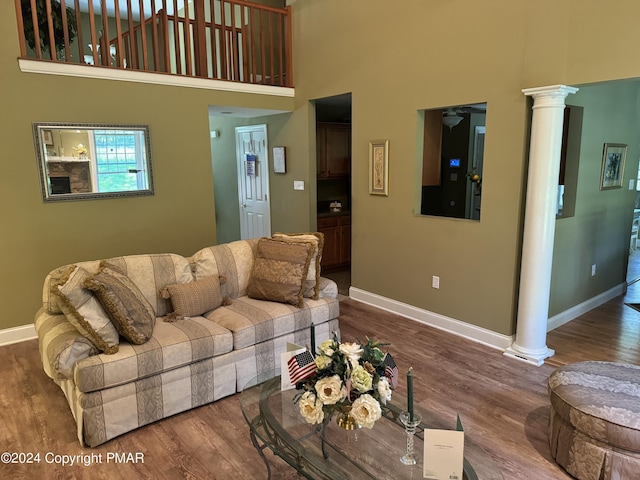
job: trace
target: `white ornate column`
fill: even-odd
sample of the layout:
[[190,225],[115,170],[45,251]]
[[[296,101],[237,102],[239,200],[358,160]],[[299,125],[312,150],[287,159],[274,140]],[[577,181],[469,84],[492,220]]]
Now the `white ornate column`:
[[536,365],[542,365],[545,359],[556,353],[546,346],[552,263],[557,203],[557,194],[565,102],[567,95],[579,89],[562,85],[550,86],[523,90],[524,94],[534,98],[531,133],[522,258],[521,265],[519,298],[515,341],[503,354]]

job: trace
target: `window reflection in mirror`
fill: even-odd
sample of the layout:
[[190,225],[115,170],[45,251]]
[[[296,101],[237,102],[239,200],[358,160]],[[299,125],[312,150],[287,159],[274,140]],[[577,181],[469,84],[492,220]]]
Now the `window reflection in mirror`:
[[78,124],[35,123],[33,127],[44,201],[76,200],[153,194],[153,187],[149,143],[149,131],[147,126]]
[[431,215],[476,220],[480,220],[483,176],[483,165],[486,109],[486,103],[477,103],[422,111],[420,116],[424,119],[424,136],[422,164],[422,185],[420,211],[421,215]]

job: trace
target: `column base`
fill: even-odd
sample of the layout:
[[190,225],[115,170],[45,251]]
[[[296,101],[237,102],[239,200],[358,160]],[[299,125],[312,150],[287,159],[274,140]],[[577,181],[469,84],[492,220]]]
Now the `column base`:
[[554,355],[555,351],[552,349],[546,348],[545,351],[539,352],[534,353],[536,354],[529,353],[525,353],[520,351],[512,345],[512,346],[507,348],[503,353],[503,355],[521,361],[538,366],[544,365],[544,360]]

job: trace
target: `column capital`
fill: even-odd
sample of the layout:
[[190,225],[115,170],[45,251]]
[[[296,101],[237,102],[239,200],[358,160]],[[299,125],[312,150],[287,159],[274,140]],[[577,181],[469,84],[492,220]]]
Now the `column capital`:
[[536,100],[540,98],[549,98],[563,100],[570,94],[576,93],[579,89],[577,88],[564,85],[553,85],[551,86],[538,87],[523,89],[522,92],[527,96],[532,96]]

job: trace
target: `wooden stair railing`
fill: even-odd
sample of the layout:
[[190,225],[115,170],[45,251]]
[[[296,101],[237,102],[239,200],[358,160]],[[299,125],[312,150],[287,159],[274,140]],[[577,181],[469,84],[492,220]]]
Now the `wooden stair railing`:
[[[98,67],[125,69],[240,82],[292,87],[291,27],[290,8],[274,8],[243,0],[152,0],[99,0],[99,6],[92,1],[81,4],[79,0],[14,0],[20,41],[21,58],[55,62],[92,65]],[[46,12],[39,17],[40,10]]]

